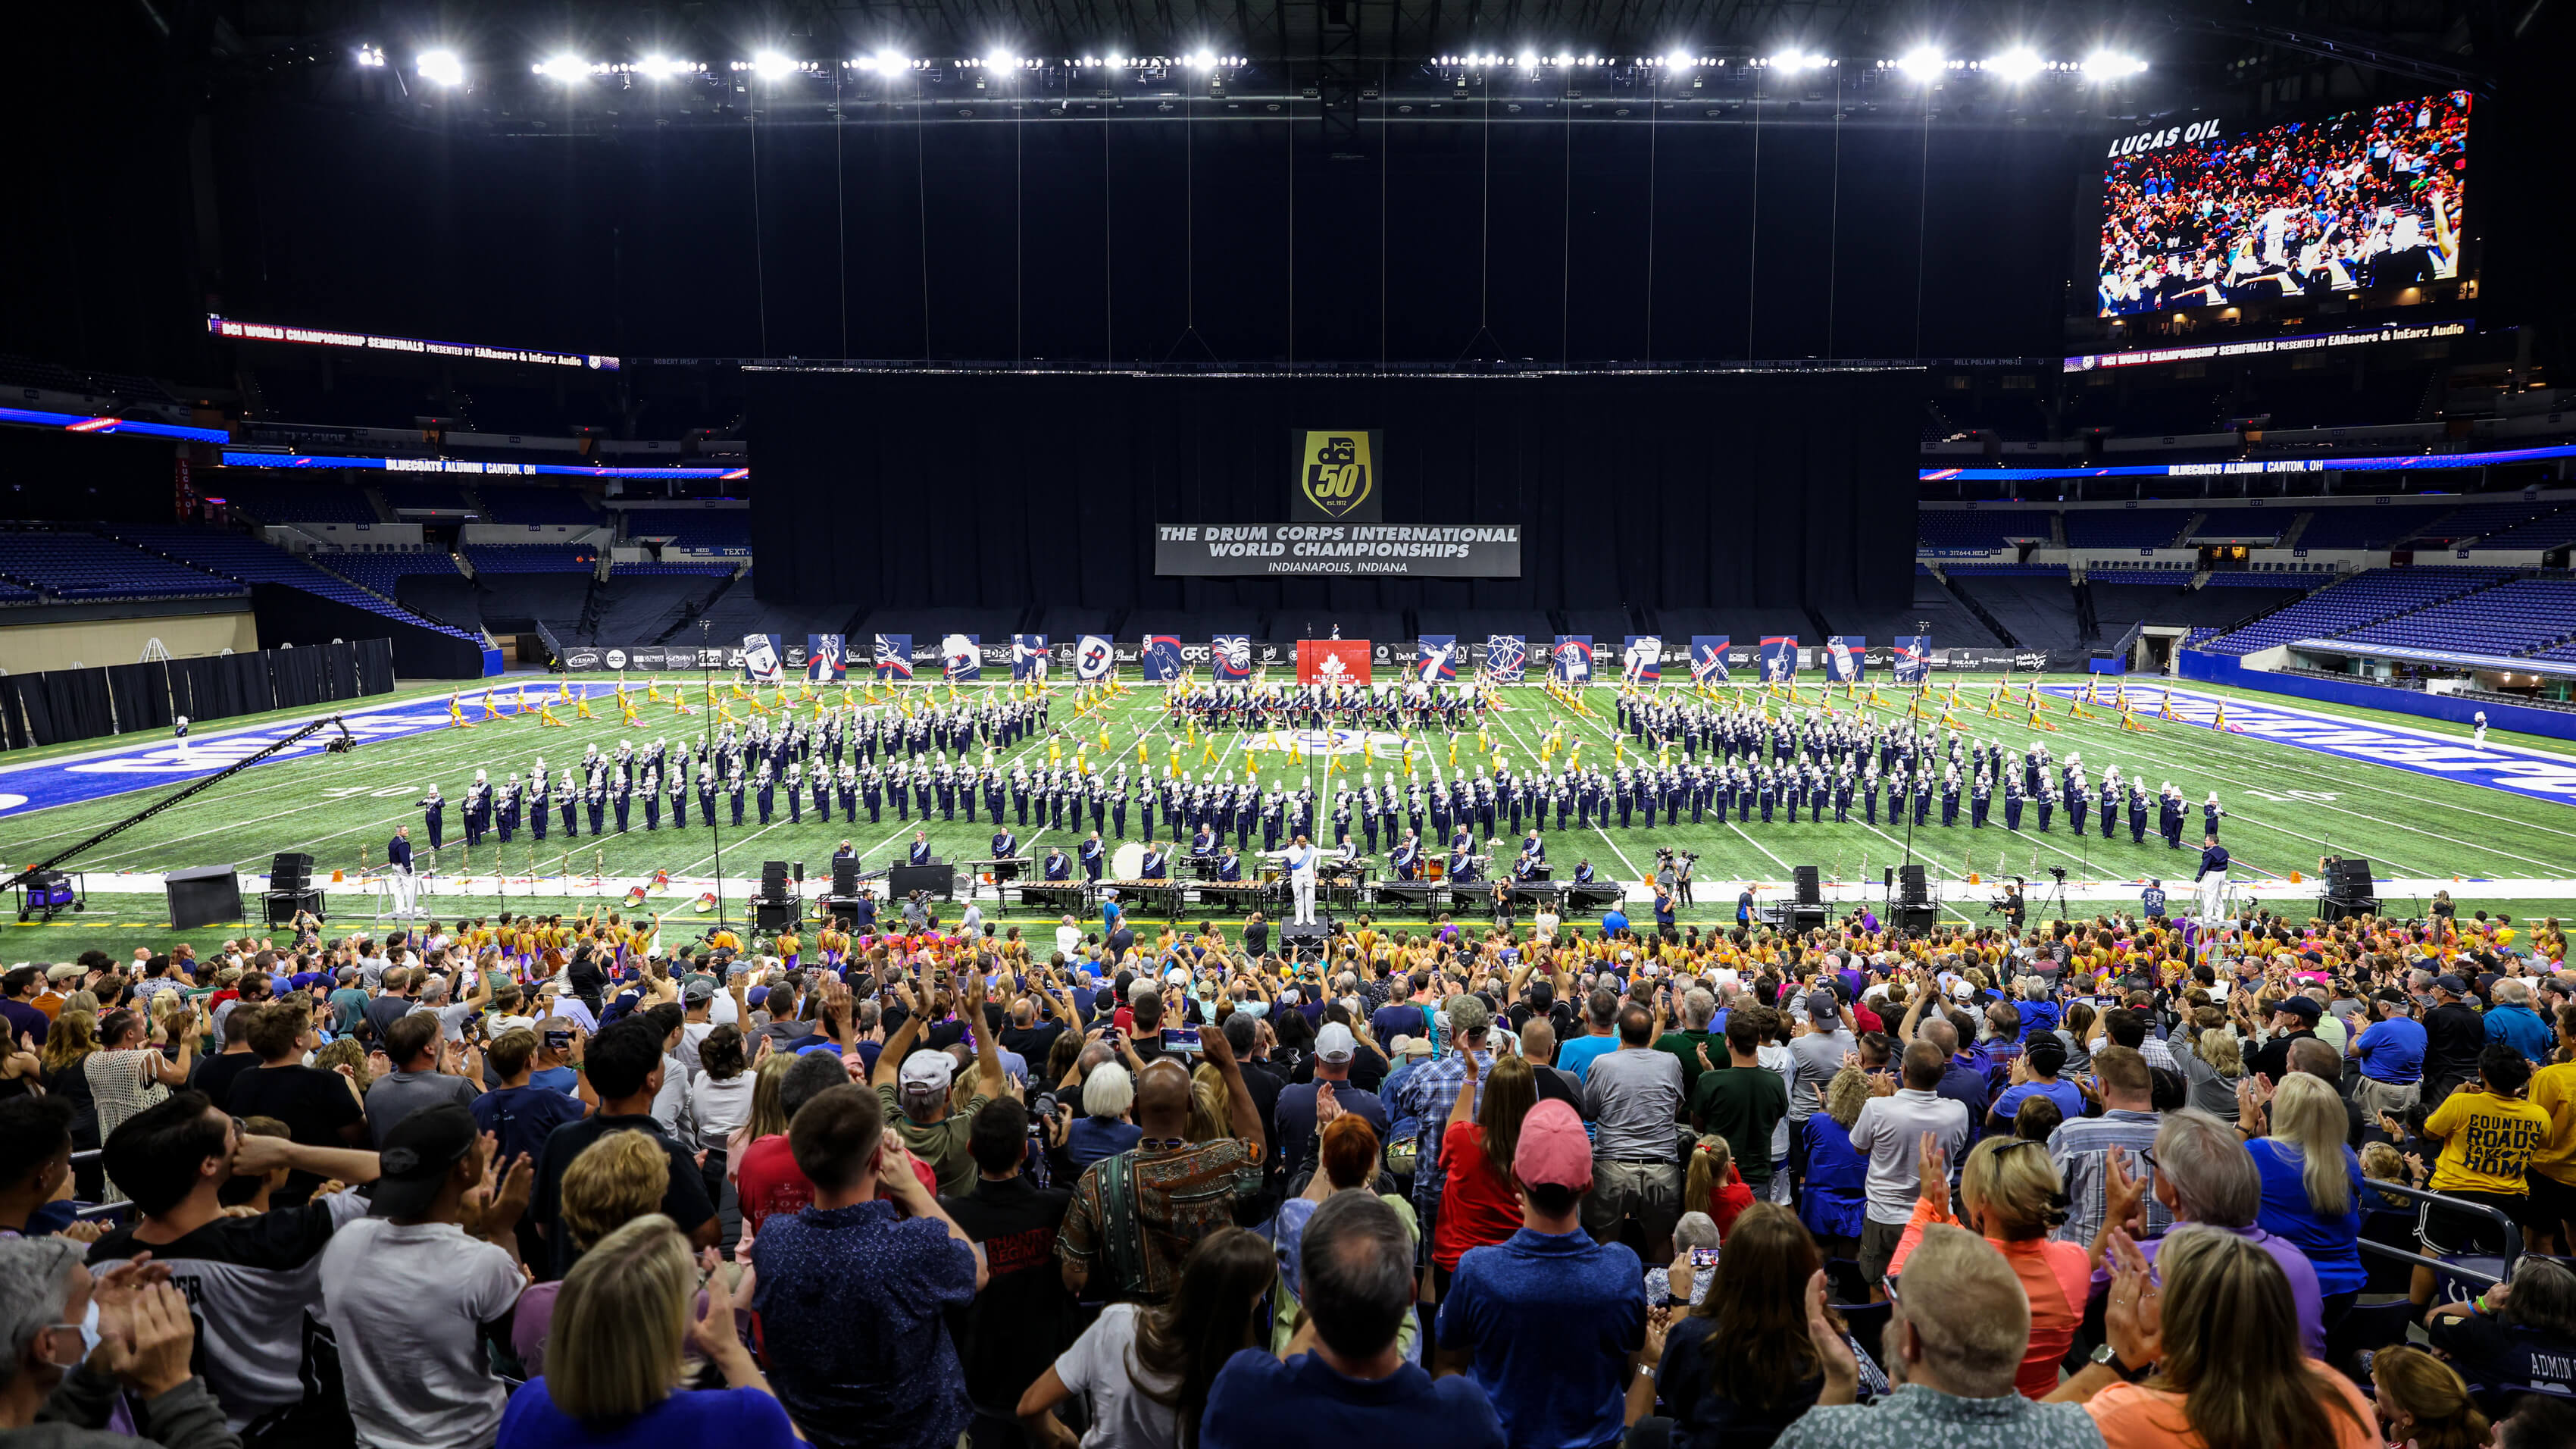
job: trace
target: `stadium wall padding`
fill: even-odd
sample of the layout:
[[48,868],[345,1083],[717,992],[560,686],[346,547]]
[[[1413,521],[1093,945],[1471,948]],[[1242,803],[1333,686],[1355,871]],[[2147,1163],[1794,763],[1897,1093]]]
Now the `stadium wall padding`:
[[485,674],[482,644],[402,622],[385,615],[341,603],[287,585],[260,583],[252,585],[252,601],[261,639],[272,647],[282,644],[325,644],[335,639],[389,638],[397,671],[405,679],[480,678]]
[[175,714],[187,715],[193,725],[277,709],[318,707],[371,694],[390,693],[394,686],[392,642],[382,637],[337,644],[0,676],[0,748],[25,748],[169,727]]
[[2349,706],[2467,724],[2483,709],[2492,728],[2576,741],[2576,713],[2518,705],[2246,668],[2238,657],[2186,649],[2176,654],[2181,678]]
[[[1839,606],[1903,609],[1912,592],[1920,370],[1467,378],[1062,376],[774,371],[750,373],[749,436],[761,464],[751,510],[755,594],[763,604],[1009,610],[1035,605],[1168,610],[1644,609]],[[1517,579],[1181,578],[1153,574],[1155,524],[1287,522],[1295,427],[1382,428],[1385,522],[1521,524],[1523,574]]]

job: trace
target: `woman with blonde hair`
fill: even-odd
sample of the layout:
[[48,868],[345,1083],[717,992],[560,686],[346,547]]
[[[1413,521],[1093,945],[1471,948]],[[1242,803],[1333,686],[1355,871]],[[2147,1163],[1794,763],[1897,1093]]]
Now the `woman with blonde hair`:
[[2412,1449],[2478,1449],[2488,1443],[2490,1423],[2472,1398],[2463,1377],[2449,1364],[2421,1348],[2399,1344],[2379,1350],[2369,1365],[2383,1437],[2388,1443],[2408,1445]]
[[[578,1155],[565,1169],[561,1186],[560,1225],[585,1261],[588,1250],[628,1223],[655,1212],[669,1187],[670,1157],[656,1140],[641,1131],[625,1130],[605,1134]],[[512,1347],[531,1376],[542,1372],[559,1293],[565,1280],[532,1285],[523,1293],[512,1317]]]
[[1921,1138],[1921,1179],[1917,1206],[1889,1264],[1889,1276],[1901,1276],[1905,1263],[1930,1225],[1955,1222],[1976,1232],[2003,1254],[2022,1284],[2031,1306],[2030,1343],[2015,1385],[2025,1397],[2042,1398],[2057,1386],[2061,1362],[2081,1325],[2091,1290],[2092,1260],[2087,1248],[2049,1236],[2068,1217],[2068,1200],[2056,1168],[2044,1143],[1999,1137],[1978,1142],[1961,1168],[1957,1217],[1952,1216],[1946,1152],[1928,1131]]
[[[786,1449],[800,1438],[735,1329],[730,1303],[719,1293],[703,1313],[692,1312],[701,1281],[685,1238],[667,1216],[652,1212],[621,1225],[597,1243],[563,1280],[553,1308],[567,1332],[548,1370],[513,1395],[498,1432],[499,1449],[551,1449],[558,1445],[625,1446],[719,1442],[751,1449]],[[692,1350],[717,1368],[725,1389],[675,1393]]]
[[2295,1245],[2316,1269],[2324,1323],[2331,1329],[2350,1309],[2368,1278],[2358,1248],[2362,1218],[2364,1174],[2357,1155],[2346,1144],[2348,1118],[2343,1100],[2330,1083],[2303,1072],[2294,1072],[2279,1084],[2263,1113],[2270,1135],[2247,1142],[2263,1183],[2260,1228]]
[[2108,1295],[2105,1326],[2112,1363],[2095,1362],[2048,1396],[2047,1401],[2083,1403],[2109,1445],[2170,1445],[2185,1449],[2381,1449],[2373,1409],[2349,1380],[2303,1352],[2289,1281],[2272,1255],[2256,1242],[2223,1230],[2188,1224],[2167,1235],[2152,1267],[2123,1232],[2111,1240],[2117,1266]]
[[2237,1091],[2245,1076],[2241,1045],[2234,1033],[2220,1026],[2176,1039],[2191,1044],[2191,1051],[2175,1053],[2183,1068],[2188,1086],[2188,1104],[2232,1123],[2238,1116]]
[[1723,1135],[1710,1134],[1700,1137],[1689,1155],[1682,1202],[1683,1212],[1706,1214],[1715,1224],[1721,1237],[1730,1232],[1741,1213],[1755,1202],[1753,1191],[1743,1180],[1733,1160],[1731,1148]]
[[1846,1066],[1828,1082],[1823,1095],[1823,1111],[1811,1114],[1802,1127],[1807,1151],[1807,1167],[1798,1209],[1800,1219],[1830,1258],[1858,1259],[1858,1242],[1864,1231],[1867,1160],[1852,1147],[1849,1134],[1860,1112],[1873,1095],[1869,1076],[1857,1066]]

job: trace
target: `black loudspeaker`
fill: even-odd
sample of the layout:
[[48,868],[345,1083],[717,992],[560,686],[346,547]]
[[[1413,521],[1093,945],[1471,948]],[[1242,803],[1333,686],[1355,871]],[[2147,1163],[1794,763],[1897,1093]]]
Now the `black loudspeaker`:
[[281,853],[274,856],[269,874],[271,891],[301,892],[309,882],[313,858],[310,854]]
[[1307,953],[1319,955],[1323,952],[1330,933],[1329,928],[1322,923],[1279,922],[1278,927],[1280,952],[1284,955]]
[[1936,926],[1938,911],[1931,906],[1901,905],[1894,910],[1895,923],[1900,929],[1910,932],[1928,932]]
[[298,911],[308,911],[317,917],[326,917],[325,893],[318,890],[301,889],[290,891],[270,890],[265,896],[265,922],[272,926],[291,924]]
[[774,932],[791,928],[799,923],[799,908],[793,901],[763,898],[753,902],[754,929],[765,932]]
[[1800,905],[1821,905],[1820,869],[1811,865],[1802,865],[1793,868],[1796,890],[1795,902]]
[[954,899],[954,868],[944,863],[925,866],[894,866],[888,873],[888,887],[893,898],[899,900],[914,890],[924,890],[937,899]]
[[174,930],[188,930],[214,924],[242,921],[244,914],[237,873],[230,865],[172,871],[165,875],[165,890]]
[[832,863],[832,894],[837,897],[851,897],[858,894],[859,860],[855,855],[835,857]]
[[1928,899],[1925,867],[1919,864],[1906,864],[1899,870],[1901,886],[1900,902],[1909,906],[1924,904]]
[[762,865],[759,898],[763,900],[777,900],[787,896],[788,867],[785,861],[766,861]]

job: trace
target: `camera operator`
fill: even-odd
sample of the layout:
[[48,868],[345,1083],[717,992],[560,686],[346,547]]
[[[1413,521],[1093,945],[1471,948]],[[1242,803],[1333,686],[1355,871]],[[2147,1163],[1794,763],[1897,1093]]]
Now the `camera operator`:
[[2027,906],[2020,887],[2025,883],[2022,878],[2016,877],[2007,885],[2004,896],[1994,904],[1994,910],[2003,916],[2012,935],[2018,938],[2024,929]]
[[1695,862],[1699,859],[1699,853],[1694,851],[1678,851],[1674,892],[1679,903],[1684,907],[1695,906],[1694,883]]

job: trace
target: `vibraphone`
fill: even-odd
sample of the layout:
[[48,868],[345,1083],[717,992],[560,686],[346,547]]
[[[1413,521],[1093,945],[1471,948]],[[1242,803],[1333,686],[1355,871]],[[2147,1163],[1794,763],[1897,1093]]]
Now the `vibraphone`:
[[1448,888],[1444,882],[1431,880],[1378,882],[1370,892],[1379,904],[1397,907],[1418,907],[1428,921],[1447,902]]
[[1187,883],[1170,879],[1117,879],[1100,882],[1101,886],[1116,889],[1121,903],[1127,907],[1130,914],[1140,913],[1150,906],[1160,906],[1162,915],[1177,920]]
[[1225,882],[1203,881],[1191,885],[1192,895],[1199,904],[1245,911],[1264,908],[1275,908],[1285,900],[1284,884],[1276,882]]
[[1086,914],[1090,911],[1089,888],[1087,883],[1077,879],[1063,882],[1030,882],[1019,885],[1019,900],[1024,906],[1039,906],[1062,913]]

